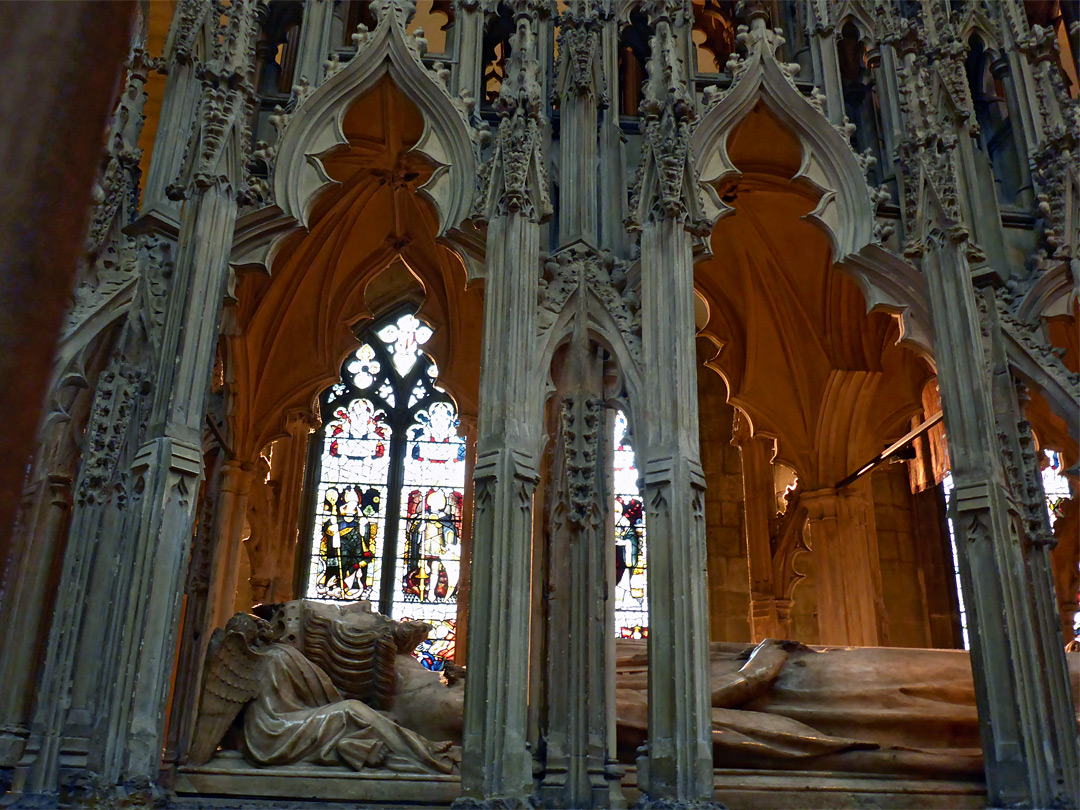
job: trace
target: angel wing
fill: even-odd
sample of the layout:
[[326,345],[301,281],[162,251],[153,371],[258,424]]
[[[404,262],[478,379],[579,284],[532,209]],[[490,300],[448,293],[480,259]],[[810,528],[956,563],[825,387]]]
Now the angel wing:
[[209,643],[204,666],[203,681],[198,714],[187,761],[193,765],[202,765],[213,756],[224,735],[245,705],[258,695],[263,657],[263,649],[269,633],[269,624],[262,619],[242,612],[232,617],[224,629],[218,628],[214,632]]

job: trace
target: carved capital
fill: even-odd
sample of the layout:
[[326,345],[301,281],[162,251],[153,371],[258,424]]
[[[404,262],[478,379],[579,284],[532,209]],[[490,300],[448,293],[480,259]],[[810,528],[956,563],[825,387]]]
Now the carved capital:
[[320,416],[310,409],[297,409],[287,412],[285,419],[285,429],[293,439],[304,439],[312,432],[320,428],[322,423]]

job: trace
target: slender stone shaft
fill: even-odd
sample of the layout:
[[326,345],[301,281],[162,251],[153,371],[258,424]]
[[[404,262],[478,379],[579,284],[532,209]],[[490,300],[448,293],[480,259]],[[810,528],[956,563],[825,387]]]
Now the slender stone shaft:
[[296,63],[295,76],[297,80],[304,79],[311,87],[316,87],[321,83],[324,69],[323,64],[327,57],[330,43],[335,3],[331,0],[309,0],[305,2],[301,29],[301,41]]
[[745,418],[737,417],[733,442],[740,450],[745,511],[745,526],[750,586],[750,616],[752,637],[756,642],[766,638],[786,638],[786,633],[779,624],[773,575],[773,558],[769,528],[770,517],[775,511],[776,500],[772,462],[775,447],[773,441],[761,436],[750,437],[750,426]]
[[252,482],[251,465],[233,460],[224,462],[222,473],[221,494],[215,516],[215,544],[211,564],[211,579],[208,597],[208,623],[206,637],[217,627],[224,627],[229,618],[233,615],[239,578],[240,556],[243,552],[241,536],[246,516],[248,497]]
[[174,16],[165,54],[169,68],[151,159],[143,187],[141,211],[145,215],[153,212],[174,222],[180,219],[181,203],[167,197],[166,190],[176,179],[183,163],[187,145],[197,120],[197,109],[200,101],[201,85],[196,73],[196,65],[193,52],[199,28],[193,24],[206,6],[206,0],[182,0],[181,7]]
[[[1024,529],[1007,484],[998,440],[978,303],[970,278],[964,243],[938,231],[930,238],[930,249],[921,262],[927,282],[935,335],[935,351],[955,487],[950,509],[961,559],[961,573],[971,635],[971,651],[990,803],[998,806],[1023,803],[1045,807],[1066,797],[1076,805],[1076,730],[1064,737],[1054,729],[1053,714],[1067,715],[1069,709],[1053,699],[1068,691],[1067,683],[1055,686],[1054,681],[1064,679],[1064,657],[1059,643],[1046,644],[1046,633],[1032,612],[1038,590],[1049,585],[1034,581],[1026,570]],[[996,306],[991,292],[986,308]]]
[[868,477],[839,491],[829,488],[804,493],[799,500],[808,510],[807,532],[816,563],[818,579],[818,621],[821,644],[876,646],[882,643],[881,625],[883,610],[876,531]]
[[642,230],[642,334],[645,372],[650,381],[645,393],[643,414],[635,414],[635,435],[640,437],[644,495],[649,531],[648,603],[649,607],[648,756],[639,760],[639,781],[650,798],[692,802],[710,800],[713,794],[705,530],[703,505],[704,479],[699,461],[693,275],[690,235],[680,221],[670,218],[645,223]]
[[520,211],[494,217],[488,227],[489,260],[485,290],[484,341],[480,389],[472,553],[472,567],[467,660],[471,687],[465,697],[462,778],[463,795],[475,800],[506,799],[524,804],[532,791],[532,759],[526,742],[532,514],[532,498],[538,477],[536,454],[540,416],[530,404],[533,381],[526,360],[535,331],[536,296],[539,262],[539,224]]
[[273,541],[273,554],[278,561],[266,597],[267,602],[287,601],[292,593],[296,552],[301,533],[309,531],[310,527],[301,525],[301,509],[305,471],[312,431],[318,427],[318,420],[313,413],[297,411],[289,414],[286,420],[286,429],[290,435],[283,442],[285,446],[283,456],[280,462],[275,459],[274,479],[278,482],[280,495],[279,520],[274,528],[278,532]]
[[544,774],[538,790],[541,803],[552,808],[625,807],[615,770],[608,767],[609,687],[608,657],[612,607],[609,597],[610,495],[606,467],[610,442],[603,393],[603,352],[591,345],[586,334],[587,299],[581,286],[577,300],[576,325],[569,350],[555,378],[562,392],[558,399],[550,481],[547,568],[547,611],[544,746]]
[[556,87],[559,94],[561,130],[560,135],[560,168],[559,241],[563,246],[581,241],[596,247],[598,236],[598,109],[606,104],[605,81],[603,71],[600,26],[601,12],[591,0],[577,0],[571,3],[561,19],[559,62]]
[[137,523],[132,529],[134,543],[126,613],[131,626],[121,635],[115,692],[117,707],[127,704],[121,697],[128,694],[131,708],[113,710],[109,730],[102,743],[104,773],[117,772],[121,778],[155,777],[161,760],[163,732],[162,718],[172,671],[183,581],[187,568],[202,461],[201,444],[203,422],[217,343],[218,327],[237,208],[234,190],[229,184],[218,181],[195,191],[184,207],[179,251],[168,306],[160,367],[148,437],[134,460]]

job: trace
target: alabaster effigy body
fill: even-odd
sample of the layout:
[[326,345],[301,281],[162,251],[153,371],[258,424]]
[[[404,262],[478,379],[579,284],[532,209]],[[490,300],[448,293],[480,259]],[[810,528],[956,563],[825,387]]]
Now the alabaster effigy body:
[[198,765],[208,761],[230,732],[246,761],[262,767],[302,763],[404,772],[451,773],[459,760],[459,749],[442,732],[460,739],[460,701],[456,701],[456,722],[426,723],[406,710],[401,714],[415,729],[395,721],[391,704],[411,705],[413,692],[420,705],[427,704],[425,688],[447,691],[434,674],[413,690],[409,675],[397,673],[400,665],[426,672],[409,653],[425,638],[429,626],[419,623],[399,623],[372,612],[368,602],[338,605],[298,599],[266,611],[267,619],[242,613],[232,617],[225,629],[216,631],[207,652],[200,709],[188,762]]
[[[396,622],[373,612],[366,601],[342,606],[299,599],[267,610],[268,621],[238,613],[211,643],[190,763],[199,764],[211,758],[232,727],[235,745],[249,763],[265,766],[305,763],[447,774],[457,767],[465,686],[456,669],[450,678],[425,669],[410,653],[426,634],[427,624]],[[978,775],[983,767],[970,659],[965,651],[886,648],[810,648],[792,641],[766,640],[757,645],[714,643],[710,645],[714,757],[717,767],[779,768],[939,777]],[[619,757],[630,763],[647,735],[648,656],[645,641],[616,641],[616,708]],[[1080,693],[1080,652],[1067,655],[1074,696]]]

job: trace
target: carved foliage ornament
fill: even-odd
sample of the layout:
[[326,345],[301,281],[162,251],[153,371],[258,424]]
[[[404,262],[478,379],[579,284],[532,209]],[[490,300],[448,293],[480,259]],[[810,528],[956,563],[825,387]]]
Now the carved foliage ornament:
[[609,102],[605,78],[602,67],[601,32],[604,21],[611,18],[612,12],[609,0],[575,0],[560,17],[559,49],[557,74],[559,91],[564,98],[571,94],[595,97],[600,108],[607,107]]
[[678,40],[675,30],[685,27],[691,17],[689,3],[676,0],[654,0],[643,4],[656,31],[650,41],[651,51],[643,100],[640,106],[642,135],[641,158],[631,198],[628,227],[637,231],[646,223],[675,219],[696,235],[707,236],[710,225],[697,184],[690,142],[690,129],[696,118],[694,103],[683,78],[684,68],[679,58]]
[[519,213],[535,223],[545,218],[552,212],[549,194],[545,160],[543,152],[545,119],[542,113],[540,62],[536,57],[536,33],[537,15],[548,7],[539,0],[518,0],[509,4],[514,11],[515,32],[510,39],[505,78],[494,106],[500,120],[492,154],[481,170],[479,177],[479,196],[473,211],[473,218],[482,223],[494,217]]
[[601,305],[614,322],[634,361],[641,362],[641,325],[640,302],[634,290],[626,290],[627,263],[619,260],[609,251],[597,251],[576,246],[560,252],[545,262],[543,275],[538,283],[538,333],[543,334],[555,324],[568,301],[575,291],[591,294]]
[[252,160],[251,127],[256,113],[258,98],[254,88],[255,49],[259,20],[269,0],[234,0],[227,6],[212,5],[208,10],[213,31],[213,52],[208,60],[197,64],[196,75],[202,83],[203,90],[197,115],[197,125],[193,128],[178,181],[166,190],[171,199],[183,199],[195,188],[206,188],[216,184],[245,187],[236,195],[241,203],[255,202],[265,194],[265,183],[251,179],[247,172]]
[[604,404],[601,398],[571,395],[563,398],[560,413],[562,431],[563,453],[565,459],[566,481],[565,503],[568,523],[576,528],[593,528],[598,525],[600,495],[598,483],[599,469],[599,427],[604,417]]

